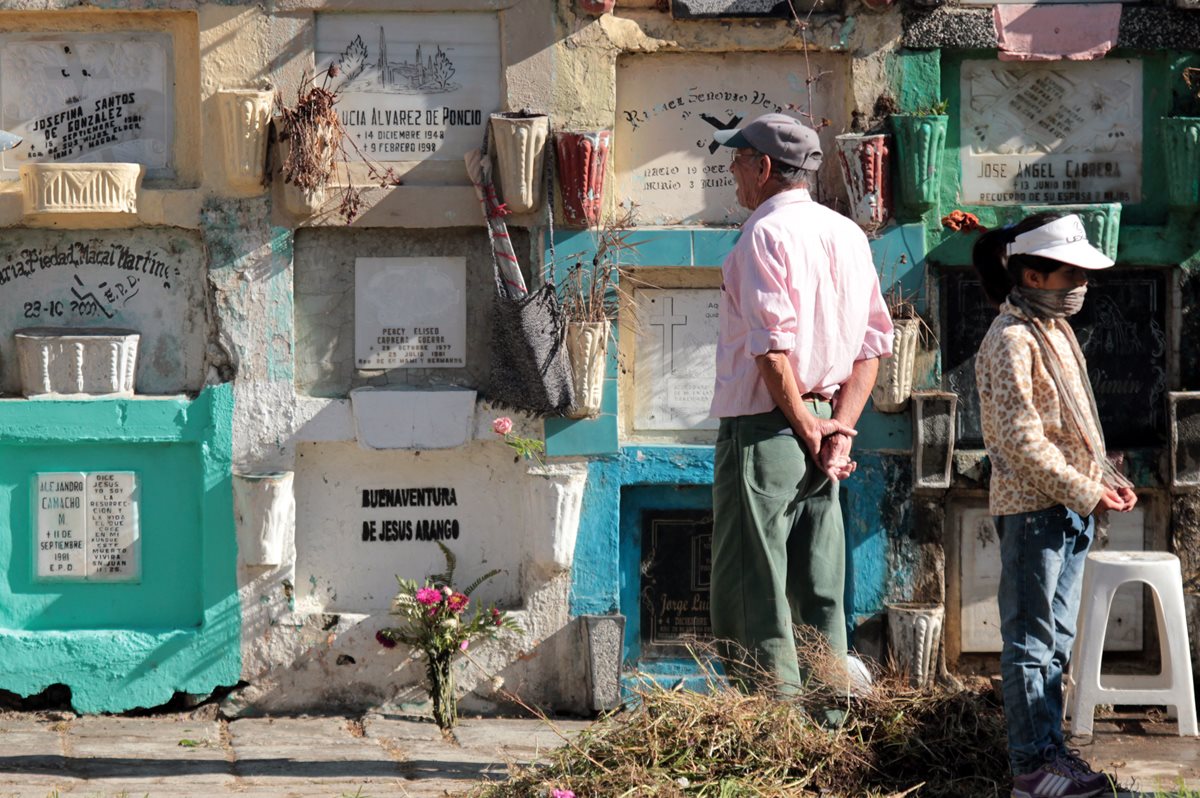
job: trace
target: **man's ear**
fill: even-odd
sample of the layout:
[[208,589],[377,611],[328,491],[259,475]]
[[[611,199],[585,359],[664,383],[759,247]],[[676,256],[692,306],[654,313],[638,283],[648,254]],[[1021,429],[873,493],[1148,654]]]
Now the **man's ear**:
[[771,165],[772,167],[770,156],[764,154],[761,157],[760,162],[760,172],[759,179],[760,184],[765,184],[771,175]]
[[1034,269],[1026,268],[1022,272],[1025,283],[1035,288],[1042,288],[1046,280],[1046,275]]

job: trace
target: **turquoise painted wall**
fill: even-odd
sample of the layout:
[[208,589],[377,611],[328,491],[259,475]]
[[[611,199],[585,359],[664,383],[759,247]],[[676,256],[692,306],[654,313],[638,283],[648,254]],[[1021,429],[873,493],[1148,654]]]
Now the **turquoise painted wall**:
[[[231,489],[233,392],[230,384],[207,388],[196,398],[68,401],[0,400],[0,689],[32,696],[57,682],[71,687],[73,708],[81,712],[112,712],[164,704],[177,691],[200,694],[239,681],[241,618],[236,579],[237,552]],[[141,580],[135,583],[36,582],[30,493],[33,475],[40,471],[102,470],[134,470],[140,481]]]

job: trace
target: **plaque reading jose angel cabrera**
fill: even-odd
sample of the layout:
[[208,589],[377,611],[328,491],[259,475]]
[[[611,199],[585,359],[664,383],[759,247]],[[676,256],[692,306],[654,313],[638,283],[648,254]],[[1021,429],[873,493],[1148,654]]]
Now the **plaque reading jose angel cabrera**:
[[335,65],[331,87],[339,93],[338,109],[343,126],[354,138],[361,153],[375,162],[460,160],[468,150],[480,146],[489,114],[499,109],[501,68],[498,15],[483,13],[386,13],[382,14],[318,14],[316,29],[316,55],[318,75]]
[[1112,202],[1137,203],[1141,198],[1142,110],[1142,66],[1140,61],[1113,59],[1100,61],[1036,64],[983,61],[964,61],[961,74],[962,103],[961,130],[962,201],[967,204],[1074,204]]

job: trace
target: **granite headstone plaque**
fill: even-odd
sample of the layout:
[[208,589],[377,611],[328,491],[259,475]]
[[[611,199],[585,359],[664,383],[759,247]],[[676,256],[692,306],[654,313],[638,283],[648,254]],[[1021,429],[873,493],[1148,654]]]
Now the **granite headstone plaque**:
[[[729,167],[733,150],[713,144],[713,132],[736,127],[762,114],[781,111],[805,120],[828,118],[831,123],[820,131],[825,153],[834,153],[834,133],[845,126],[846,59],[828,54],[745,54],[680,54],[628,57],[617,61],[617,122],[614,141],[618,197],[636,205],[639,223],[648,225],[740,223],[749,213],[737,205],[735,185]],[[820,182],[824,190],[841,190],[834,157],[826,157]],[[809,83],[809,75],[821,77]]]
[[9,33],[0,35],[0,127],[24,138],[23,144],[0,155],[0,177],[15,179],[20,165],[27,162],[128,162],[144,164],[154,174],[169,174],[172,165],[174,58],[170,34],[149,32],[57,33]]
[[634,295],[638,330],[634,370],[635,402],[634,429],[648,431],[715,429],[719,423],[708,416],[714,388],[716,343],[719,325],[719,289],[638,289]]
[[[1167,352],[1165,282],[1162,271],[1123,268],[1093,276],[1082,311],[1070,319],[1086,359],[1109,449],[1150,446],[1161,439],[1165,427],[1166,357]],[[975,375],[975,354],[996,313],[985,300],[977,278],[965,270],[950,270],[944,275],[941,290],[946,314],[942,338],[944,372],[949,388],[959,395],[958,444],[959,448],[983,448]]]
[[1129,59],[1108,59],[1085,62],[1063,61],[1037,63],[966,60],[961,69],[962,192],[960,202],[968,204],[1060,204],[1114,202],[1135,203],[1141,200],[1142,106],[1142,62]]
[[357,258],[355,269],[355,358],[358,369],[421,368],[462,368],[466,355],[466,260],[461,257],[415,258],[396,257],[392,258]]
[[82,581],[137,581],[140,577],[140,544],[139,491],[137,474],[130,472],[53,472],[34,475],[37,554],[37,578],[42,579],[64,579]]
[[439,160],[461,161],[467,150],[480,147],[490,114],[500,110],[502,69],[498,15],[489,13],[397,13],[351,14],[317,14],[316,33],[316,61],[319,75],[335,64],[338,75],[328,83],[340,93],[337,107],[343,126],[352,135],[362,155],[376,162]]
[[709,593],[712,563],[712,512],[703,510],[645,510],[642,516],[642,539],[640,601],[641,636],[644,656],[673,656],[685,653],[685,645],[694,640],[706,641],[712,637],[709,613]]

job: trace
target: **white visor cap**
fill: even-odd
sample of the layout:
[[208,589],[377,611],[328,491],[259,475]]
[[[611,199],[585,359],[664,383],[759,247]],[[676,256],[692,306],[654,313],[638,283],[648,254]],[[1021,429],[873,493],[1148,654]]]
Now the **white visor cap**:
[[1007,247],[1008,257],[1019,254],[1031,255],[1051,259],[1082,268],[1095,270],[1108,268],[1114,265],[1114,261],[1089,243],[1082,222],[1076,214],[1070,214],[1049,222],[1042,226],[1018,235]]

